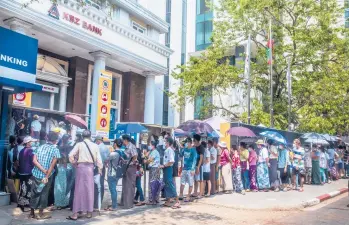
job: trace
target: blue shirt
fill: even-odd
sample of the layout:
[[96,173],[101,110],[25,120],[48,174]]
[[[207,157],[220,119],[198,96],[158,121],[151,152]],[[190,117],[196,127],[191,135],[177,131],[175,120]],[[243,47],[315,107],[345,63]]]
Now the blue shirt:
[[289,159],[289,153],[287,149],[279,149],[278,162],[278,168],[283,168],[287,167],[287,166]]
[[101,157],[103,163],[109,158],[110,152],[110,151],[107,146],[103,143],[102,143],[98,145]]
[[33,120],[31,123],[31,128],[34,130],[32,131],[39,132],[41,129],[41,123],[37,120]]
[[195,170],[197,155],[197,153],[196,148],[192,148],[188,149],[189,148],[184,148],[184,149],[181,153],[181,157],[185,158],[184,159],[184,163],[183,170],[191,170],[191,171]]
[[149,167],[151,167],[155,168],[159,167],[160,163],[160,156],[159,152],[155,149],[151,151],[149,155],[149,159],[151,158],[153,159],[151,163],[149,163]]
[[[48,170],[50,167],[51,163],[54,158],[60,158],[60,154],[59,150],[55,145],[48,143],[49,144],[45,144],[40,147],[35,151],[34,155],[36,155],[38,161],[41,166],[46,170]],[[42,179],[46,176],[40,169],[35,166],[32,171],[32,175],[38,179]],[[54,171],[53,169],[52,174]],[[52,175],[51,173],[50,177]]]
[[333,149],[328,149],[327,152],[329,156],[329,159],[334,159],[335,157],[335,150]]

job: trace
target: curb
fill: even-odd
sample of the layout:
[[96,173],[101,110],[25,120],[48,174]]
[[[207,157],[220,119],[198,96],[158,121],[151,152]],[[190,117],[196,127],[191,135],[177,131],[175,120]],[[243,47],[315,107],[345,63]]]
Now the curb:
[[310,207],[318,204],[329,199],[337,196],[344,193],[348,192],[348,188],[343,188],[326,194],[324,194],[319,196],[315,198],[311,199],[307,201],[302,204],[304,208]]

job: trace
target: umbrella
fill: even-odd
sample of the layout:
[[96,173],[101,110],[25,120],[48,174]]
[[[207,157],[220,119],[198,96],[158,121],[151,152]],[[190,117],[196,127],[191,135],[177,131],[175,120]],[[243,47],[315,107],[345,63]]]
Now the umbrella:
[[241,140],[239,141],[241,142],[248,143],[246,144],[255,143],[257,141],[257,137],[247,137],[249,138],[244,138]]
[[309,138],[305,140],[305,142],[314,144],[329,145],[329,144],[326,140],[322,139],[315,139]]
[[233,136],[244,137],[256,137],[255,133],[251,130],[247,128],[243,127],[234,127],[230,128],[227,132],[229,134]]
[[211,134],[214,130],[208,123],[198,120],[190,120],[181,124],[178,128],[186,132],[190,132],[198,134]]
[[174,136],[177,137],[184,137],[192,135],[189,133],[191,132],[186,132],[181,129],[175,129],[174,132]]
[[118,134],[123,134],[140,133],[146,132],[149,130],[142,125],[138,123],[120,123],[116,125],[116,128],[114,132]]
[[282,144],[287,145],[287,142],[285,138],[280,134],[274,131],[265,131],[261,133],[260,134],[260,135],[277,142]]
[[301,136],[301,138],[308,139],[319,139],[324,140],[324,137],[321,135],[317,133],[311,132],[310,133],[306,133]]
[[328,141],[334,142],[338,140],[336,136],[331,136],[328,134],[324,134],[322,135],[325,140]]
[[87,129],[87,124],[85,120],[84,120],[80,117],[76,115],[70,114],[65,116],[65,120],[69,121],[71,124],[83,129]]
[[212,117],[203,121],[204,122],[208,123],[213,129],[214,127],[214,129],[219,131],[220,129],[221,122],[222,123],[228,123],[229,121],[224,119],[220,117],[215,116],[213,117]]
[[214,130],[212,133],[208,133],[208,135],[206,136],[216,138],[220,138],[224,137],[218,130]]

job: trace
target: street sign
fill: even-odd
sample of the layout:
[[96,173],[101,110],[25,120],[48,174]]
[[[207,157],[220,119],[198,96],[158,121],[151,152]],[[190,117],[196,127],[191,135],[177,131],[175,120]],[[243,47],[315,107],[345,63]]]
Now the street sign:
[[96,126],[96,135],[97,135],[109,138],[110,120],[111,96],[112,86],[112,74],[108,72],[104,71],[101,71],[99,79],[99,90],[98,97],[99,95],[98,104],[98,108],[99,110],[97,115]]

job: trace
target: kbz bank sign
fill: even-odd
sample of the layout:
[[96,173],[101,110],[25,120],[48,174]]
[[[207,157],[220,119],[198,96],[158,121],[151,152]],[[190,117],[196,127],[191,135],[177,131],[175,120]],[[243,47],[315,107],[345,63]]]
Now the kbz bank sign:
[[29,83],[35,83],[36,77],[37,54],[38,52],[38,40],[21,34],[2,27],[0,27],[0,77],[11,79]]

